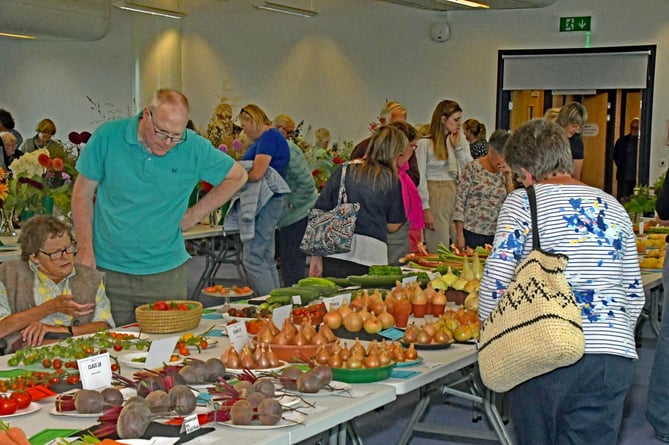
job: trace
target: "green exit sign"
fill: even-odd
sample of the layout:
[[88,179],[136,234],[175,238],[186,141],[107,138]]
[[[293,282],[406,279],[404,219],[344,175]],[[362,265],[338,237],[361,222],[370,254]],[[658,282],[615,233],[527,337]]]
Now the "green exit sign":
[[560,17],[560,32],[568,32],[591,31],[591,16],[584,16],[580,17]]

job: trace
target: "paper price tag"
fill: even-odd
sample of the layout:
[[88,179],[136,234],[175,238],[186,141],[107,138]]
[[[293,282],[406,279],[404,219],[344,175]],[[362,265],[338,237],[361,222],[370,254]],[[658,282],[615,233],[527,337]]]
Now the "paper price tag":
[[292,298],[292,303],[296,305],[302,305],[302,302],[301,295],[293,295]]
[[404,286],[408,284],[416,282],[417,278],[418,277],[414,275],[412,276],[406,277],[402,279],[402,285]]
[[292,311],[292,305],[285,305],[280,307],[276,308],[272,311],[272,320],[276,326],[280,329],[282,328],[285,320],[289,318]]
[[323,302],[325,306],[328,311],[333,308],[337,309],[342,306],[343,302],[343,297],[340,295],[336,296],[323,298]]
[[342,302],[345,302],[347,305],[350,304],[352,296],[351,293],[344,293],[337,296],[342,298]]
[[249,336],[244,322],[238,321],[237,322],[230,324],[226,326],[228,337],[230,342],[234,347],[237,352],[241,352],[242,348],[249,342]]
[[112,376],[110,358],[109,353],[105,353],[77,360],[80,377],[83,389],[97,390],[113,386],[112,385]]
[[200,425],[197,414],[193,414],[188,416],[184,417],[180,432],[181,433],[185,432],[187,434],[191,434],[191,433],[200,429]]
[[157,340],[153,340],[145,362],[145,368],[150,369],[158,368],[163,366],[163,363],[169,363],[171,355],[174,350],[179,337],[178,336],[174,336]]

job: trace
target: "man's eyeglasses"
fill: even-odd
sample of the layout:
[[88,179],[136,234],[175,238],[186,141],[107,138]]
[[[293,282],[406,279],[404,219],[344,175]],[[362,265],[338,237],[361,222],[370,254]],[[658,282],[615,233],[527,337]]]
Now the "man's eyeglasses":
[[160,140],[168,140],[172,143],[181,143],[186,141],[186,134],[187,134],[185,130],[180,136],[172,135],[157,128],[153,119],[152,110],[149,110],[149,114],[151,119],[154,132],[155,136]]
[[73,242],[63,249],[59,249],[52,252],[47,252],[41,249],[38,251],[48,256],[52,260],[57,260],[61,258],[65,253],[70,254],[76,254],[77,250],[77,244]]

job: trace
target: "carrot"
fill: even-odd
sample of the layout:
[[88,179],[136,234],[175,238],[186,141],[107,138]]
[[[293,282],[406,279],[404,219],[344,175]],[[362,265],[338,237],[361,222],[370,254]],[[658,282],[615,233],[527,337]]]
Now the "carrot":
[[10,427],[6,432],[7,436],[17,445],[31,445],[25,433],[21,428],[17,427]]
[[122,443],[108,438],[106,438],[101,441],[98,445],[122,445]]
[[0,445],[16,445],[16,443],[10,438],[8,436],[4,431],[0,431]]

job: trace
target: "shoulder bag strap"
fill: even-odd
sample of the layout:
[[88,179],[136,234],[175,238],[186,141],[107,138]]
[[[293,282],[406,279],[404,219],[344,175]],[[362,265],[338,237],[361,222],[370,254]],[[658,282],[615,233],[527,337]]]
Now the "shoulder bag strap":
[[343,164],[342,172],[340,182],[339,192],[338,199],[338,204],[344,203],[348,202],[347,197],[345,185],[345,179],[347,168],[349,163],[347,162]]
[[526,188],[529,201],[531,213],[532,232],[533,246],[533,250],[537,250],[541,249],[539,237],[539,233],[537,219],[537,207],[535,191],[533,185]]

